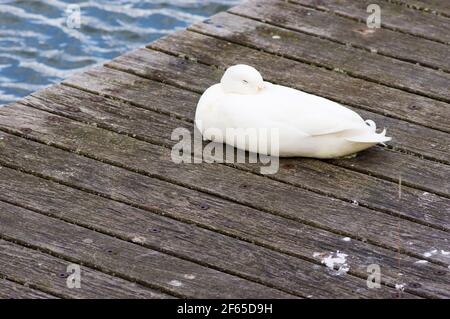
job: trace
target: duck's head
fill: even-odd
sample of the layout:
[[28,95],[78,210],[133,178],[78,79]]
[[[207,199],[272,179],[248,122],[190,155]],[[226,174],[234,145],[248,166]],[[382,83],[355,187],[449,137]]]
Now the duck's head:
[[230,67],[226,70],[220,82],[223,89],[226,93],[249,94],[253,94],[257,93],[264,88],[264,82],[262,77],[260,73],[254,68],[247,65],[239,64]]

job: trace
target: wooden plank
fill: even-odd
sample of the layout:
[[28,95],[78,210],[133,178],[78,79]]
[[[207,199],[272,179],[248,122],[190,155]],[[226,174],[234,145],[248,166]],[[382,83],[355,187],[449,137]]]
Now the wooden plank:
[[73,262],[100,269],[104,272],[112,273],[138,283],[163,289],[176,295],[190,297],[229,297],[241,298],[248,297],[271,298],[281,298],[291,296],[277,290],[175,257],[87,229],[52,218],[2,202],[0,202],[0,233],[3,238],[22,242],[26,244],[57,255]]
[[[449,49],[447,45],[382,28],[378,29],[368,29],[365,21],[359,22],[336,15],[284,2],[264,1],[260,2],[262,6],[255,8],[255,2],[249,2],[231,9],[229,12],[245,17],[265,22],[285,29],[271,29],[265,24],[257,24],[259,34],[264,34],[266,38],[281,45],[292,42],[301,42],[306,47],[316,48],[321,42],[324,47],[333,48],[337,46],[332,46],[322,39],[327,39],[337,43],[366,50],[370,52],[379,54],[437,69],[450,71],[450,63],[447,58]],[[214,28],[218,25],[225,26],[217,18],[222,17],[227,17],[227,14],[223,13],[204,21]],[[336,51],[345,54],[355,53],[357,57],[361,55],[358,51],[344,48]],[[303,35],[295,34],[296,40],[289,38],[294,34],[286,29],[298,31],[315,37],[308,37]],[[244,22],[242,27],[247,29],[235,33],[236,38],[250,30]],[[280,36],[277,42],[271,39],[272,34]],[[316,52],[320,55],[325,56],[323,52]],[[249,43],[253,42],[250,35]],[[217,31],[223,32],[219,27]],[[334,53],[334,48],[330,53]],[[372,53],[371,58],[375,57]]]
[[444,15],[442,16],[450,17],[450,4],[448,1],[436,0],[387,0],[390,2],[398,4],[407,6],[407,7],[420,10],[434,14]]
[[[417,268],[417,259],[358,241],[344,241],[341,236],[290,220],[268,214],[243,206],[217,199],[215,212],[211,209],[199,211],[186,206],[182,209],[176,205],[165,205],[161,216],[113,201],[3,167],[0,171],[0,198],[46,214],[103,231],[107,231],[125,239],[146,238],[144,245],[152,244],[157,245],[162,249],[190,255],[206,263],[212,263],[223,268],[234,267],[235,271],[245,272],[247,276],[252,275],[253,268],[258,273],[268,274],[260,255],[256,255],[257,249],[253,252],[243,248],[239,242],[229,247],[227,238],[194,226],[184,224],[170,218],[189,219],[188,222],[246,240],[271,249],[309,260],[321,261],[321,257],[316,256],[317,252],[326,253],[340,251],[348,254],[349,273],[367,277],[367,264],[378,263],[383,269],[382,281],[394,287],[397,284],[406,283],[405,290],[426,297],[449,297],[450,278],[444,276],[428,277],[430,273],[440,274],[447,269],[428,263]],[[264,278],[264,280],[280,281],[278,278]],[[314,288],[312,292],[317,298],[317,292]],[[159,207],[156,199],[154,207]],[[413,283],[421,282],[420,287]],[[282,265],[278,271],[286,268]],[[302,289],[303,284],[295,289]],[[278,260],[270,262],[278,264]],[[318,269],[316,264],[313,269]]]
[[[430,14],[395,4],[384,2],[378,3],[381,9],[381,25],[384,27],[443,43],[450,43],[450,24],[447,18]],[[338,14],[365,22],[369,14],[367,11],[367,5],[374,3],[369,0],[362,0],[358,1],[346,0],[292,0],[292,2],[313,7],[319,9],[333,12]],[[264,10],[270,10],[268,7]]]
[[[80,157],[75,157],[68,153],[36,143],[28,143],[11,135],[3,135],[3,148],[7,145],[8,152],[0,152],[1,163],[17,166],[32,172],[38,172],[53,179],[134,205],[141,205],[145,206],[153,189],[161,202],[166,194],[160,190],[167,187],[177,189],[168,193],[176,192],[181,199],[183,193],[187,201],[191,197],[205,198],[206,194],[195,192],[194,196],[188,188],[183,188],[158,180],[162,179],[221,196],[258,209],[311,224],[338,233],[364,240],[397,250],[399,241],[411,243],[403,251],[420,258],[433,247],[445,247],[449,237],[447,233],[348,203],[309,192],[302,189],[259,176],[240,171],[223,165],[193,164],[178,165],[171,161],[169,149],[155,148],[150,144],[133,140],[129,137],[101,130],[94,127],[69,122],[52,114],[39,112],[34,109],[28,117],[26,107],[17,107],[17,112],[13,113],[13,107],[8,107],[8,113],[13,115],[1,125],[13,131],[14,121],[19,125],[18,132],[22,131],[30,138],[36,138],[47,144],[54,144],[117,165],[127,167],[129,171]],[[447,262],[445,255],[434,255],[427,258],[431,261]],[[59,124],[72,134],[62,137],[56,128]],[[131,172],[130,170],[143,173],[160,179],[150,178]],[[32,154],[33,160],[22,157],[23,152]],[[171,195],[168,204],[173,206],[173,199]],[[49,168],[47,164],[50,160],[53,165]],[[122,149],[119,145],[128,146]]]
[[152,43],[149,47],[182,56],[187,56],[194,60],[210,65],[216,65],[222,68],[238,63],[245,63],[256,67],[268,81],[289,86],[312,93],[352,106],[357,106],[364,109],[415,123],[449,132],[449,122],[445,120],[448,116],[449,109],[447,103],[408,93],[392,88],[355,78],[336,72],[326,70],[288,59],[276,56],[222,40],[187,31],[181,31]]
[[[0,245],[2,253],[0,255],[0,276],[6,276],[24,284],[33,287],[46,291],[62,298],[93,299],[100,298],[113,299],[136,298],[154,299],[169,298],[173,297],[155,290],[91,269],[85,266],[81,266],[81,288],[75,288],[71,289],[67,287],[67,266],[71,264],[69,261],[60,259],[50,255],[6,241],[0,239]],[[41,190],[42,184],[37,183],[35,191]],[[23,189],[16,193],[16,195],[22,193]],[[3,173],[6,168],[0,170]],[[55,209],[61,209],[61,207]]]
[[0,278],[0,299],[56,299],[56,297],[48,294],[16,283],[5,279]]
[[[280,171],[272,178],[350,201],[356,201],[363,205],[395,214],[399,214],[440,229],[450,230],[449,215],[442,213],[442,208],[450,204],[450,200],[429,194],[424,196],[423,192],[403,186],[403,201],[398,201],[398,185],[331,165],[321,161],[304,159],[284,159]],[[23,101],[26,105],[72,118],[87,123],[95,122],[97,126],[136,137],[141,139],[170,147],[176,143],[170,139],[170,132],[179,127],[192,130],[191,124],[175,120],[171,122],[168,118],[163,127],[157,124],[165,121],[157,119],[153,125],[155,113],[104,99],[94,102],[96,96],[72,88],[56,86],[35,94]],[[236,165],[251,171],[259,173],[259,165]],[[345,183],[345,187],[336,189],[335,185]],[[73,105],[80,105],[75,113],[73,111]],[[121,109],[121,114],[115,114],[117,109]],[[437,175],[442,179],[442,170]],[[137,119],[130,123],[129,118]],[[11,122],[7,117],[4,121]],[[60,135],[64,134],[62,127]]]
[[[201,93],[211,85],[219,81],[223,71],[190,61],[186,61],[160,52],[140,49],[109,62],[107,66],[143,77],[167,83],[179,87]],[[388,126],[389,132],[394,138],[395,147],[408,152],[418,154],[422,157],[434,159],[448,163],[448,155],[450,151],[450,139],[449,135],[439,131],[433,130],[399,120],[385,117],[374,113],[352,108],[365,118],[372,119],[380,126]],[[123,85],[135,81],[135,77],[117,74],[112,71],[99,69],[87,74],[87,82],[84,86],[80,77],[75,77],[66,81],[66,83],[92,91],[92,88],[97,88],[99,92],[127,99],[131,103],[147,108],[148,103],[143,103],[137,98],[132,98],[132,92],[143,91],[143,87],[158,87],[152,81],[143,82],[130,89],[128,84],[123,90],[119,85],[101,84],[102,77],[113,78],[121,77]],[[167,109],[171,114],[192,122],[194,116],[195,108],[199,95],[192,94],[182,98],[183,104],[178,106],[175,102],[167,105],[156,106],[156,111],[163,112]],[[180,95],[179,90],[171,90],[173,95]],[[147,93],[141,93],[140,96],[147,97]],[[180,67],[182,72],[177,71]],[[197,81],[192,81],[193,77]]]

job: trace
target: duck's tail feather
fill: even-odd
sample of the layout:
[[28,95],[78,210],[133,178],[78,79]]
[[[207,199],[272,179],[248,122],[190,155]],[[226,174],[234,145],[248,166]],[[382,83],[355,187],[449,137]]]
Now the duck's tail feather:
[[385,136],[386,132],[386,128],[380,133],[376,133],[376,126],[374,121],[370,120],[365,120],[366,124],[370,127],[366,130],[360,134],[353,136],[345,138],[346,140],[351,142],[368,143],[382,143],[390,141],[393,138]]

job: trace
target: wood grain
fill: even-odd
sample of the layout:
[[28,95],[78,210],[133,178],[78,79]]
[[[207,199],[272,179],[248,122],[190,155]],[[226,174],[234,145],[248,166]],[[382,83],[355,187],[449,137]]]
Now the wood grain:
[[[450,42],[450,24],[447,18],[416,10],[388,2],[382,2],[377,4],[379,4],[382,16],[380,24],[384,27],[436,41],[449,44]],[[369,14],[366,9],[369,4],[374,3],[369,0],[351,1],[353,0],[291,0],[292,2],[317,8],[360,20],[365,22]],[[440,1],[445,3],[447,1]]]
[[6,203],[0,203],[0,232],[4,238],[27,243],[42,250],[49,251],[73,262],[97,268],[105,272],[112,273],[127,280],[154,287],[159,287],[176,295],[180,295],[192,298],[225,297],[245,298],[249,297],[272,298],[289,297],[289,295],[273,289],[175,257],[84,228],[55,219],[50,218]]
[[56,297],[45,293],[16,283],[5,279],[0,278],[0,299],[56,299]]
[[[345,56],[353,54],[358,66],[363,68],[364,75],[375,79],[377,72],[370,74],[370,68],[376,65],[386,63],[392,66],[390,77],[401,76],[395,73],[395,68],[408,65],[381,58],[376,55],[382,55],[408,62],[446,71],[450,71],[450,63],[447,58],[449,51],[448,45],[435,42],[383,28],[375,29],[369,29],[365,20],[360,22],[324,12],[283,2],[267,1],[256,1],[263,6],[254,10],[255,2],[250,2],[232,9],[228,12],[244,17],[265,22],[264,24],[257,24],[258,34],[265,36],[266,42],[274,42],[277,46],[294,43],[301,47],[298,43],[303,43],[303,49],[306,49],[305,59],[310,57],[312,50],[318,49],[318,59],[311,60],[326,63],[342,59],[346,60]],[[222,28],[214,28],[218,25],[228,29],[228,25],[233,19],[227,20],[228,16],[225,12],[214,16],[204,22],[208,24],[218,32],[223,32]],[[248,21],[239,22],[241,29],[235,33],[236,37],[250,30]],[[367,59],[371,59],[371,65],[358,64]],[[279,39],[273,39],[270,35],[271,33],[280,37]],[[385,75],[380,74],[378,79],[384,79]],[[268,25],[273,25],[281,28],[272,28]],[[300,50],[298,56],[302,56],[302,50]],[[251,38],[247,43],[252,44]],[[323,51],[328,48],[328,53]]]
[[[122,299],[126,298],[165,299],[174,297],[155,290],[97,271],[85,266],[81,266],[81,288],[67,288],[67,268],[72,262],[65,260],[3,240],[0,240],[0,247],[2,252],[0,255],[0,276],[6,276],[30,286],[52,293],[63,298],[90,299]],[[39,191],[43,184],[39,182],[32,191]],[[0,204],[2,211],[5,211],[12,206]],[[17,296],[27,297],[26,292],[18,292]],[[18,195],[24,192],[19,190],[14,194]],[[59,211],[64,214],[62,207],[58,207]],[[0,170],[2,174],[6,168]]]
[[446,1],[436,0],[387,0],[390,2],[395,3],[400,5],[404,5],[411,8],[424,11],[429,13],[443,15],[450,18],[450,3]]

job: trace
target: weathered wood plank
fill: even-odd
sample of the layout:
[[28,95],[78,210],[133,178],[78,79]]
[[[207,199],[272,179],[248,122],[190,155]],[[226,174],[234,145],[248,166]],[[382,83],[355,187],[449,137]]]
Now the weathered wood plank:
[[238,63],[245,63],[256,67],[268,81],[293,87],[353,106],[357,106],[367,110],[406,120],[429,127],[440,129],[449,132],[449,122],[446,120],[450,111],[446,103],[421,96],[408,93],[392,88],[348,76],[340,73],[322,69],[292,60],[284,58],[218,39],[188,31],[175,32],[171,37],[163,38],[152,43],[149,47],[182,56],[187,56],[206,64],[219,66],[223,68]]
[[434,14],[438,14],[450,17],[450,4],[448,1],[436,0],[387,0],[387,1],[398,4],[407,6],[407,7],[424,11],[430,13]]
[[[422,258],[422,254],[435,246],[440,247],[446,245],[449,234],[444,232],[361,207],[306,191],[302,189],[222,165],[196,164],[184,164],[180,170],[180,165],[173,163],[170,158],[170,150],[161,148],[121,135],[77,123],[70,123],[63,118],[50,114],[18,106],[7,108],[10,115],[15,107],[18,111],[7,121],[1,125],[46,143],[52,143],[129,169],[198,189],[204,192],[210,192],[256,208],[328,229],[397,250],[398,241],[411,243],[404,251]],[[151,191],[158,189],[157,194],[160,202],[165,194],[160,190],[166,187],[175,188],[180,198],[185,194],[186,200],[194,196],[186,189],[116,167],[107,165],[39,144],[30,143],[10,135],[3,135],[3,146],[8,145],[8,152],[1,152],[0,157],[2,162],[9,165],[16,165],[28,171],[34,171],[66,183],[136,205],[146,205]],[[447,262],[446,256],[434,255],[428,258],[437,262]],[[59,124],[72,134],[62,137],[57,129]],[[21,156],[25,152],[33,155],[33,161]],[[195,197],[207,199],[206,195],[196,192]],[[48,167],[48,160],[52,161],[52,167]],[[18,124],[18,128],[14,128],[14,121]]]
[[[75,193],[83,203],[90,199],[91,203],[85,206],[95,207],[96,211],[87,210],[92,214],[86,214],[86,209],[80,215],[80,210],[75,211],[71,208],[64,212],[49,214],[59,216],[69,221],[85,224],[89,227],[108,232],[125,238],[130,241],[134,241],[149,247],[155,246],[187,258],[199,260],[204,264],[208,264],[228,270],[276,287],[306,296],[313,294],[319,298],[369,296],[375,297],[384,295],[376,291],[364,292],[367,288],[364,280],[350,276],[334,276],[328,273],[324,267],[320,267],[304,260],[277,252],[191,225],[183,223],[169,218],[156,215],[115,202],[97,198],[92,195],[86,194],[63,187],[52,187],[51,183],[47,182],[48,192],[53,191],[58,188],[70,193]],[[47,214],[52,211],[54,206],[46,207],[49,198],[35,196],[32,206],[37,206]],[[113,206],[120,209],[109,214],[104,214],[101,204],[106,203],[107,207]],[[56,192],[52,196],[64,197],[62,193]],[[413,280],[417,278],[407,276],[408,280]],[[9,192],[8,197],[13,197],[13,193]],[[389,289],[386,293],[394,292]],[[24,175],[22,180],[28,176]]]
[[[33,287],[47,291],[64,298],[91,299],[102,298],[113,299],[134,298],[157,299],[163,298],[165,299],[174,297],[155,290],[97,271],[81,265],[81,288],[68,288],[66,283],[67,279],[67,267],[71,262],[57,258],[39,251],[27,248],[0,239],[0,247],[2,252],[0,255],[0,276],[6,276]],[[69,213],[69,210],[64,211],[60,208],[53,208],[62,214]],[[33,191],[40,191],[42,184],[37,182],[36,187]],[[25,189],[21,189],[15,194],[21,196]],[[6,168],[0,170],[2,174]],[[1,210],[5,210],[4,205]],[[70,201],[66,204],[70,205]]]
[[[401,31],[405,33],[444,43],[450,43],[450,24],[447,18],[430,14],[395,4],[384,2],[378,3],[381,9],[381,25],[388,28]],[[365,22],[370,13],[367,13],[367,5],[374,3],[369,0],[361,0],[357,1],[347,0],[292,0],[292,2],[317,8],[329,11],[348,17],[360,20]],[[265,8],[269,11],[271,9]]]
[[[227,239],[217,234],[164,217],[187,219],[189,223],[194,223],[236,237],[243,238],[251,242],[309,260],[321,260],[315,253],[327,254],[338,251],[348,254],[349,273],[354,273],[364,278],[367,274],[367,264],[378,263],[383,269],[383,282],[392,285],[405,283],[406,291],[429,297],[449,297],[450,278],[443,276],[429,277],[430,273],[441,274],[445,268],[428,263],[418,267],[417,259],[358,241],[344,241],[341,236],[290,220],[261,212],[247,207],[217,199],[215,208],[199,211],[186,205],[182,208],[175,204],[171,206],[165,205],[161,216],[113,201],[3,167],[0,171],[0,198],[13,202],[43,213],[101,230],[106,230],[126,239],[145,238],[144,244],[160,245],[161,249],[187,254],[200,260],[205,263],[212,263],[223,268],[233,264],[235,271],[243,271],[248,275],[254,269],[268,275],[268,270],[263,268],[261,257],[245,249],[236,254],[238,244],[228,249]],[[280,280],[276,278],[264,278],[264,280]],[[316,289],[311,292],[318,297]],[[157,199],[154,206],[159,208]],[[421,282],[420,288],[414,283]],[[303,289],[301,285],[295,289]],[[313,269],[319,269],[314,264]]]
[[56,297],[48,294],[16,283],[5,279],[0,278],[0,299],[56,299]]
[[[272,31],[281,38],[276,41],[281,45],[295,40],[290,38],[293,33],[285,30],[289,29],[316,36],[311,37],[295,34],[296,40],[302,42],[305,47],[317,47],[321,42],[324,47],[334,48],[321,39],[327,39],[342,44],[363,49],[370,52],[388,56],[402,60],[420,64],[437,69],[450,70],[450,63],[447,58],[450,49],[447,45],[382,28],[378,29],[368,29],[365,21],[359,22],[325,12],[319,11],[285,2],[261,1],[262,6],[255,9],[255,0],[233,8],[229,12],[287,29],[271,29],[266,25],[258,25],[258,32],[270,40]],[[223,26],[216,18],[228,16],[223,13],[204,21],[214,27],[218,25]],[[355,50],[344,49],[336,51],[346,54],[355,53],[358,57],[360,53]],[[321,51],[317,54],[324,55]],[[242,27],[246,28],[245,22]],[[221,27],[216,29],[220,31]],[[241,31],[239,34],[245,33]]]
[[160,287],[177,295],[182,295],[188,297],[207,297],[236,298],[245,297],[272,298],[289,297],[289,295],[277,290],[255,283],[175,257],[87,229],[52,218],[2,202],[0,202],[0,233],[5,238],[26,243],[78,263],[97,268],[149,286]]
[[[363,205],[387,211],[414,219],[441,229],[450,230],[449,215],[442,213],[442,207],[450,206],[450,200],[428,194],[424,196],[423,192],[407,187],[403,187],[403,201],[397,201],[399,185],[327,164],[321,161],[304,159],[300,160],[283,159],[281,168],[274,178],[279,180],[350,201],[356,201]],[[192,131],[191,124],[176,120],[172,121],[166,118],[164,126],[159,125],[165,119],[158,119],[154,120],[155,116],[164,117],[155,113],[104,99],[94,102],[96,96],[85,92],[81,92],[72,88],[56,86],[33,95],[38,98],[30,97],[22,101],[27,105],[88,123],[94,122],[98,126],[131,136],[135,136],[144,140],[171,147],[176,143],[170,139],[170,132],[179,127],[183,127]],[[258,173],[259,165],[236,165]],[[345,187],[337,189],[335,185],[345,183]],[[74,113],[73,105],[80,105]],[[438,171],[439,177],[442,178],[442,171]],[[61,132],[57,135],[63,135],[64,127]],[[131,122],[127,119],[136,119]],[[120,110],[120,115],[116,110]]]

